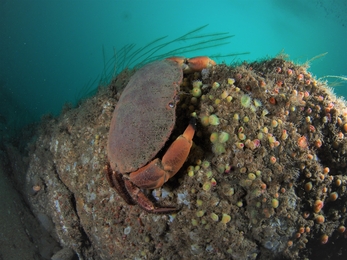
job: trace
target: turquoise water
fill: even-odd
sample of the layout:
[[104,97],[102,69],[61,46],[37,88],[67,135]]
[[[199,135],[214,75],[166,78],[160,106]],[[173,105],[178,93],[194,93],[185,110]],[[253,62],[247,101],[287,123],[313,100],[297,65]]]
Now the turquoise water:
[[[113,56],[114,49],[119,50],[125,45],[134,43],[140,47],[159,37],[168,35],[167,40],[174,39],[202,25],[209,24],[202,33],[226,32],[236,37],[230,38],[230,44],[186,54],[186,56],[236,53],[247,51],[251,54],[240,56],[236,59],[251,61],[274,56],[282,51],[289,55],[291,60],[303,63],[320,54],[328,53],[322,57],[311,62],[311,72],[318,77],[330,75],[347,76],[347,2],[342,0],[281,1],[277,0],[211,1],[152,1],[79,1],[37,0],[33,1],[19,0],[1,0],[0,5],[1,42],[0,55],[0,118],[5,125],[22,125],[39,119],[45,113],[59,114],[64,103],[69,102],[75,103],[84,87],[91,83],[103,73],[104,57],[108,60]],[[338,95],[347,97],[347,83],[343,82],[334,89]],[[217,59],[218,62],[232,62],[234,57]],[[328,78],[334,85],[337,79]],[[97,80],[92,87],[97,88]],[[169,48],[178,48],[174,44]]]

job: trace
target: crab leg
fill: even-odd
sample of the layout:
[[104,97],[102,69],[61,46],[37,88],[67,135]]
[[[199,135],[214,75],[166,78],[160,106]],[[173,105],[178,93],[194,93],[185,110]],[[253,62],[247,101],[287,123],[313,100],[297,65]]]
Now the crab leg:
[[126,191],[126,187],[125,186],[124,181],[121,175],[114,171],[112,171],[109,165],[108,165],[104,167],[104,170],[106,174],[106,178],[112,188],[114,188],[123,199],[130,205],[136,205],[135,201],[132,198]]
[[160,187],[170,178],[176,174],[181,167],[182,167],[188,156],[192,145],[192,139],[194,135],[195,131],[195,120],[192,120],[182,135],[179,136],[171,145],[161,160],[157,158],[142,168],[130,174],[129,177],[130,181],[140,188],[154,189]]
[[140,207],[148,212],[152,213],[163,214],[173,213],[178,211],[180,209],[173,207],[155,207],[152,201],[148,198],[146,196],[138,187],[133,184],[129,180],[125,179],[124,181],[126,189],[127,189],[130,195],[134,201],[137,201],[137,203]]

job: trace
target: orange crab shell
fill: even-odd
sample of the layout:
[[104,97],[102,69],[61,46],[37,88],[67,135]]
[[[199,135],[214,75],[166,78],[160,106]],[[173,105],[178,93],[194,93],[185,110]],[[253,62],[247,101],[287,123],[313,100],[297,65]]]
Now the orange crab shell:
[[109,163],[105,167],[106,177],[110,184],[129,205],[137,204],[146,211],[153,213],[168,213],[178,211],[176,207],[156,207],[150,199],[145,195],[141,189],[152,189],[160,187],[170,178],[174,176],[183,165],[189,154],[193,141],[192,141],[195,131],[196,120],[192,118],[185,131],[169,147],[162,158],[155,158],[170,136],[176,122],[176,105],[178,101],[177,97],[183,76],[183,69],[188,67],[187,71],[201,70],[205,67],[211,66],[216,63],[207,57],[199,57],[188,59],[175,57],[161,61],[158,61],[145,65],[132,76],[127,86],[123,92],[114,111],[110,127],[108,145],[108,153]]
[[120,173],[130,173],[142,167],[152,160],[168,139],[175,124],[176,114],[177,95],[183,76],[182,70],[176,63],[166,60],[160,60],[146,65],[134,74],[122,94],[114,111],[110,127],[108,146],[108,156],[111,168]]

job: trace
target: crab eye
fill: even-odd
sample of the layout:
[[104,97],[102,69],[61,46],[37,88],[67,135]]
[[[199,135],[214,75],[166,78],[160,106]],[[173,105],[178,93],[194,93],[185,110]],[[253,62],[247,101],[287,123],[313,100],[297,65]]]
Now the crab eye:
[[174,108],[175,106],[174,102],[169,102],[168,105],[170,108]]

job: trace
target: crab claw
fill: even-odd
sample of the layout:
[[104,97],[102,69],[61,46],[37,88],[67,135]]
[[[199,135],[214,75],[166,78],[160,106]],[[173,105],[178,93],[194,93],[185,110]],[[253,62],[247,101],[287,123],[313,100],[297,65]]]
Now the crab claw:
[[187,158],[191,148],[192,144],[192,139],[194,135],[195,131],[195,119],[192,119],[190,123],[182,135],[179,136],[171,145],[166,152],[161,161],[158,157],[145,166],[134,172],[129,175],[129,180],[137,186],[141,188],[154,189],[162,186],[167,180],[175,175],[183,165]]
[[201,71],[202,69],[209,68],[217,64],[216,63],[216,62],[208,57],[206,56],[200,56],[188,59],[187,60],[189,69],[193,71]]
[[166,59],[169,60],[176,62],[182,69],[184,73],[191,73],[197,71],[201,71],[202,69],[209,68],[217,64],[216,63],[215,61],[206,56],[201,56],[195,57],[188,59],[184,57],[174,56],[175,57],[170,57]]

